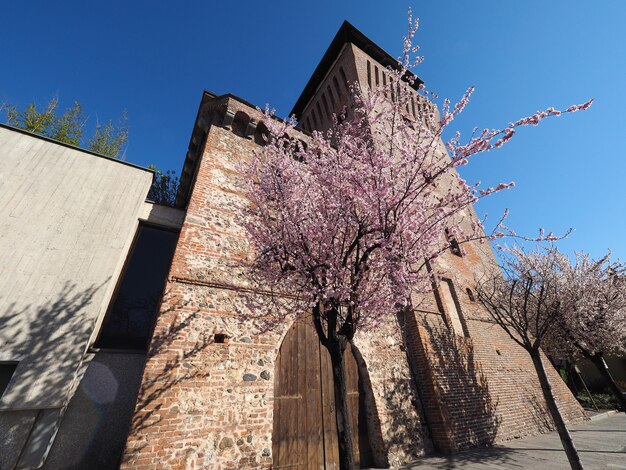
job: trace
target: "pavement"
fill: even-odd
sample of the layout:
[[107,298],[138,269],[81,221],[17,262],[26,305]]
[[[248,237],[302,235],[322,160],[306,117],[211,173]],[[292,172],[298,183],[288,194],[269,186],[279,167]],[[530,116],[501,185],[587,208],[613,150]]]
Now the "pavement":
[[[407,469],[503,469],[566,470],[570,468],[557,433],[551,432],[545,434],[509,441],[501,445],[464,451],[451,456],[434,456],[421,459],[403,468]],[[626,414],[613,412],[594,415],[591,420],[569,428],[580,457],[586,470],[604,469],[619,470],[626,470]]]

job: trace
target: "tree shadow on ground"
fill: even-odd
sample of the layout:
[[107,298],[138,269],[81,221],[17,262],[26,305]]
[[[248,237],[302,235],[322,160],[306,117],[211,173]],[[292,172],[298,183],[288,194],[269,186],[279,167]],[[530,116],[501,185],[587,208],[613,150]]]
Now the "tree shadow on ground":
[[498,468],[506,464],[515,464],[516,458],[520,453],[512,449],[497,446],[486,449],[472,449],[463,451],[456,454],[419,460],[401,468],[403,470],[408,470],[426,467],[432,469],[440,469],[445,470],[465,467],[471,464],[476,464],[493,468]]

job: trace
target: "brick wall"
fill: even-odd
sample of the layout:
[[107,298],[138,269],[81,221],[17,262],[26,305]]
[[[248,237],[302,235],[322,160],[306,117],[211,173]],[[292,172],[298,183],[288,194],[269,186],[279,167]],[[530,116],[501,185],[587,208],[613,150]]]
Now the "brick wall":
[[[282,339],[290,326],[289,320],[268,331],[249,318],[273,308],[249,285],[239,263],[250,247],[237,218],[246,200],[241,190],[237,164],[258,148],[253,139],[226,126],[209,125],[192,192],[157,323],[122,467],[130,469],[167,468],[271,468],[274,364]],[[477,272],[494,258],[488,246],[476,244],[462,258],[447,254],[436,266],[452,280],[469,337],[457,337],[449,331],[446,308],[430,296],[415,300],[416,309],[398,318],[390,316],[378,332],[358,332],[355,338],[359,368],[371,385],[368,393],[374,405],[367,410],[373,451],[379,463],[387,462],[394,468],[431,450],[432,446],[447,452],[537,432],[549,425],[538,385],[528,355],[486,319],[485,313],[465,295],[465,287],[471,286]],[[554,370],[550,374],[568,420],[581,419],[584,414]],[[223,103],[231,117],[244,111],[251,122],[259,120],[258,112],[231,97]],[[225,343],[216,342],[217,335],[225,335]],[[248,299],[258,300],[254,308]]]
[[[545,431],[553,427],[530,356],[508,336],[506,332],[492,322],[480,304],[471,300],[465,289],[473,289],[477,279],[494,264],[495,259],[488,245],[474,242],[464,245],[465,254],[461,257],[448,252],[437,261],[434,269],[452,281],[454,292],[468,336],[457,335],[451,330],[446,303],[427,297],[415,300],[416,310],[407,315],[406,324],[411,359],[418,370],[418,385],[421,390],[427,419],[435,448],[447,453],[470,447],[489,444]],[[575,422],[585,419],[584,412],[556,371],[544,356],[544,363],[560,409],[566,421]]]

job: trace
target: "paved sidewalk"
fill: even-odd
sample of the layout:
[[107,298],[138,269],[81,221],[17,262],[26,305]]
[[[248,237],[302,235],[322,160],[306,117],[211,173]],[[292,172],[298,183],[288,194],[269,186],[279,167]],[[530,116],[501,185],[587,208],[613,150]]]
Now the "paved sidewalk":
[[[415,462],[404,469],[522,469],[529,468],[535,470],[570,469],[569,465],[556,431],[545,434],[506,442],[504,445],[499,445],[488,448],[470,450],[446,457],[428,457]],[[604,469],[619,470],[626,470],[626,414],[619,413],[608,416],[597,416],[592,420],[570,428],[573,439],[586,470]]]

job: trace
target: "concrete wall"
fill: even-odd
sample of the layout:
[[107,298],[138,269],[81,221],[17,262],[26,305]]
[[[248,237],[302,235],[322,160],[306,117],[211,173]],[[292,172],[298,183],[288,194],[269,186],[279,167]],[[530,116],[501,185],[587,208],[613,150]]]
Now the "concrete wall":
[[109,352],[102,351],[95,354],[68,406],[53,445],[43,468],[48,470],[65,469],[84,469],[113,470],[118,468],[136,400],[146,358],[144,354]]
[[[99,318],[103,316],[135,232],[140,211],[152,180],[152,172],[122,162],[98,156],[5,127],[0,127],[0,267],[0,361],[20,361],[17,369],[0,401],[0,429],[5,420],[13,422],[15,414],[11,410],[62,409],[75,387],[82,359]],[[0,450],[7,444],[0,441]]]

